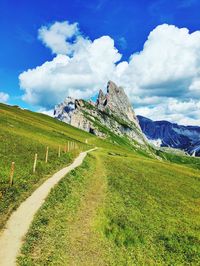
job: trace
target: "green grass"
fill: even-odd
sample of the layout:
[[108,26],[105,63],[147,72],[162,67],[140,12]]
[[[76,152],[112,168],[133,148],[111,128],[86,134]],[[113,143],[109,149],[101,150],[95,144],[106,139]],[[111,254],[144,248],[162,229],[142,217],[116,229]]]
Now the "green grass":
[[[64,153],[64,146],[70,141],[75,141],[83,150],[90,146],[84,143],[86,138],[88,139],[92,137],[92,136],[79,130],[69,126],[54,119],[44,115],[22,110],[16,107],[12,107],[0,104],[0,228],[2,228],[12,211],[17,208],[24,199],[51,174],[58,170],[65,165],[69,164],[79,152],[78,150],[74,150],[68,153]],[[14,182],[13,187],[9,185],[10,170],[12,162],[15,162]],[[35,152],[38,154],[38,159],[36,173],[33,174],[33,165]],[[49,157],[47,165],[45,162],[46,147],[49,146]],[[61,145],[61,157],[58,159],[58,146]]]
[[[156,161],[151,159],[139,157],[130,153],[112,153],[102,149],[92,153],[86,160],[83,165],[64,178],[60,184],[55,187],[45,203],[38,213],[28,234],[18,261],[18,265],[46,265],[46,261],[50,265],[186,265],[198,265],[200,258],[200,189],[199,185],[200,177],[199,171],[175,164]],[[93,197],[89,196],[92,192]]]
[[139,160],[135,158],[128,158],[124,159],[118,156],[114,158],[114,157],[103,157],[107,166],[108,186],[108,192],[107,205],[105,211],[105,215],[108,221],[105,227],[104,232],[108,239],[112,240],[115,244],[117,256],[122,265],[184,265],[188,264],[198,265],[200,257],[200,211],[199,207],[200,201],[200,190],[199,186],[200,176],[199,171],[193,171],[184,167],[174,165],[161,162],[156,162],[152,160],[143,160],[143,163]]
[[[28,235],[26,243],[23,248],[22,255],[19,260],[19,265],[91,265],[92,260],[95,266],[99,263],[105,264],[106,259],[104,256],[108,247],[104,243],[101,233],[96,230],[93,221],[95,218],[104,201],[104,197],[105,181],[102,177],[102,170],[100,173],[95,158],[90,155],[81,167],[67,175],[51,193],[46,202],[38,213]],[[88,227],[92,226],[94,232],[88,233]],[[54,210],[52,213],[52,205]],[[91,205],[91,198],[93,201]]]
[[184,165],[195,169],[199,169],[200,171],[200,158],[198,157],[192,157],[184,155],[178,155],[174,153],[172,153],[160,151],[156,150],[158,151],[155,151],[156,154],[165,160],[167,160],[167,161],[179,164],[183,164]]
[[[2,228],[14,209],[38,187],[46,179],[55,172],[73,160],[81,150],[85,150],[95,146],[100,148],[87,157],[82,166],[69,174],[52,190],[45,203],[37,214],[27,235],[18,261],[19,265],[131,265],[198,265],[200,260],[200,186],[200,159],[183,156],[157,151],[149,146],[150,153],[139,148],[134,142],[130,142],[127,138],[116,136],[106,128],[102,128],[110,136],[106,139],[101,139],[44,115],[1,104],[0,105],[0,222]],[[63,152],[64,145],[69,141],[75,141],[81,148],[67,153]],[[14,186],[9,185],[10,166],[12,161],[15,162]],[[36,173],[32,173],[34,154],[38,153],[38,161]],[[48,164],[44,163],[46,147],[49,146],[49,159]],[[58,145],[62,147],[61,157],[58,158]],[[163,160],[157,160],[152,157],[154,153]],[[87,138],[88,144],[84,143]],[[102,126],[96,121],[99,127]]]
[[[125,150],[135,150],[125,138],[121,138],[112,133],[112,137],[107,140],[102,140],[97,138],[93,135],[78,129],[52,118],[42,114],[31,112],[26,110],[22,110],[17,107],[9,106],[4,104],[0,104],[0,229],[2,228],[13,210],[17,208],[22,201],[30,195],[33,190],[52,174],[64,166],[70,163],[81,150],[72,151],[66,154],[63,151],[66,144],[73,141],[77,143],[82,150],[88,149],[96,145],[103,146],[109,149],[119,150],[118,149],[123,146]],[[13,187],[9,185],[10,170],[12,162],[15,162],[14,182]],[[38,158],[36,173],[33,175],[33,167],[34,157],[37,152]],[[47,145],[49,148],[49,157],[47,165],[45,162],[45,156]],[[59,144],[61,147],[61,157],[58,159],[58,150]],[[88,144],[84,144],[87,138]],[[114,142],[118,145],[113,145]]]

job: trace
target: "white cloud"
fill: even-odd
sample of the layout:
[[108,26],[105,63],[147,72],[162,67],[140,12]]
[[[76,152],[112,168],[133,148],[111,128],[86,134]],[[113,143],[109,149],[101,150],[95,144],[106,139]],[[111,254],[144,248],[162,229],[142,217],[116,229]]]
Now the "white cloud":
[[96,94],[99,88],[104,88],[108,80],[112,80],[124,87],[132,102],[136,107],[137,112],[151,118],[164,119],[181,123],[199,123],[200,117],[199,107],[200,87],[200,31],[189,33],[188,29],[165,24],[156,27],[149,35],[145,43],[142,51],[131,55],[129,61],[124,61],[119,63],[121,55],[115,47],[113,39],[108,36],[103,36],[93,41],[81,35],[79,28],[77,23],[71,24],[66,21],[62,22],[57,22],[48,27],[44,26],[39,29],[39,37],[47,47],[51,49],[55,56],[52,61],[46,62],[42,65],[24,72],[19,76],[20,84],[25,93],[23,98],[26,102],[46,108],[53,108],[53,106],[69,95],[77,98],[82,97],[86,98]]
[[[194,88],[194,84],[199,77],[200,79],[200,31],[190,34],[188,30],[185,28],[180,29],[172,25],[163,24],[157,27],[150,33],[142,51],[138,53],[133,54],[130,58],[129,66],[121,74],[119,80],[129,88],[129,93],[135,95],[145,97],[143,96],[178,97],[189,97],[190,90]],[[195,86],[196,89],[200,91],[200,87]]]
[[53,109],[48,110],[44,108],[41,108],[36,112],[41,113],[47,115],[51,117],[53,117],[54,111]]
[[0,92],[0,102],[6,103],[8,101],[9,97],[10,96],[6,93],[2,92]]
[[54,54],[71,54],[73,51],[73,44],[72,46],[70,42],[67,41],[69,40],[74,36],[80,35],[79,34],[78,23],[69,24],[68,20],[63,22],[56,22],[50,26],[42,26],[38,31],[38,36],[41,41],[49,48],[51,49]]
[[94,95],[100,87],[105,87],[107,81],[109,80],[113,73],[115,68],[115,63],[120,60],[121,56],[114,46],[114,41],[108,36],[103,36],[93,41],[88,40],[81,37],[77,39],[75,44],[73,44],[74,54],[70,57],[67,55],[58,54],[52,61],[46,62],[42,65],[34,69],[30,69],[20,74],[19,78],[21,87],[25,92],[23,99],[30,104],[37,105],[48,108],[53,108],[55,104],[61,101],[69,95],[76,98],[89,97]]
[[147,106],[143,107],[139,107],[135,109],[136,114],[139,114],[144,116],[149,117],[153,120],[158,121],[162,120],[166,120],[171,122],[175,122],[182,125],[200,125],[200,101],[192,100],[186,102],[171,98],[168,98],[153,106],[154,107]]

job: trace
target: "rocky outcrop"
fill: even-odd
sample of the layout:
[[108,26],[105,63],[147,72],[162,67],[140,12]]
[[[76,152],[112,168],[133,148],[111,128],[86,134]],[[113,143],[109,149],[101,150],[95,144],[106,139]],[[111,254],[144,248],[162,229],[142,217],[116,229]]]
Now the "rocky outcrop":
[[61,121],[65,122],[69,124],[71,123],[71,117],[74,112],[75,108],[75,99],[71,98],[72,97],[67,97],[64,101],[64,102],[59,104],[55,106],[54,113],[54,117],[55,117]]
[[97,101],[97,107],[99,110],[106,111],[113,113],[117,116],[121,118],[129,123],[130,122],[134,123],[138,128],[139,126],[138,121],[136,116],[133,110],[133,108],[129,101],[129,100],[122,87],[118,87],[114,82],[110,81],[109,80],[107,87],[107,93],[108,94],[104,95],[101,89],[99,92],[99,95]]
[[127,96],[124,91],[122,87],[118,87],[116,84],[111,81],[109,81],[107,85],[107,92],[105,95],[100,89],[96,103],[89,101],[79,100],[68,97],[63,103],[59,104],[55,107],[54,113],[54,117],[62,121],[70,124],[74,126],[96,135],[104,138],[109,136],[111,132],[115,134],[135,141],[143,145],[146,145],[146,140],[142,132],[140,127],[136,116]]

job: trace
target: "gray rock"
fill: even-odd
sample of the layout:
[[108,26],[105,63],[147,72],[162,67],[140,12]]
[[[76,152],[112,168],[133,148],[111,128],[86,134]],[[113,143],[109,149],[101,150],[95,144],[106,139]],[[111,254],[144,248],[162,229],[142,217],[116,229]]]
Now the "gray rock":
[[72,97],[67,97],[64,101],[64,102],[59,104],[55,106],[54,113],[54,117],[62,121],[70,124],[71,122],[71,116],[73,113],[75,109],[75,99],[71,98]]
[[[140,127],[132,106],[129,101],[129,100],[122,87],[118,87],[113,81],[109,81],[107,87],[107,92],[105,96],[102,90],[99,91],[98,99],[96,103],[90,102],[92,101],[87,102],[83,100],[79,100],[68,97],[63,103],[56,105],[54,113],[54,117],[71,125],[96,135],[103,138],[107,137],[110,131],[120,136],[124,136],[131,140],[134,140],[140,144],[146,145],[146,139],[143,134]],[[105,128],[107,128],[108,133],[105,133]],[[104,130],[101,129],[103,125]]]
[[98,109],[110,112],[114,114],[119,117],[123,118],[125,121],[130,122],[130,121],[137,125],[139,128],[139,124],[137,118],[135,114],[132,106],[129,101],[129,100],[122,87],[118,87],[114,82],[110,81],[109,80],[107,87],[107,94],[105,95],[104,96],[102,90],[99,91],[99,95],[97,101],[97,105]]

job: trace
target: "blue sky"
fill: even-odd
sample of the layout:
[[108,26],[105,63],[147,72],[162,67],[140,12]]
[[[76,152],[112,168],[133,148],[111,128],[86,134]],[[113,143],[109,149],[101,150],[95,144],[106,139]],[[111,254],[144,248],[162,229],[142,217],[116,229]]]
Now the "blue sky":
[[[17,1],[0,0],[0,28],[1,36],[0,47],[1,51],[0,56],[0,92],[5,93],[9,95],[8,103],[15,104],[35,110],[41,108],[48,109],[52,108],[51,103],[45,104],[40,101],[31,102],[30,100],[22,100],[22,96],[24,92],[19,86],[19,75],[23,72],[41,66],[45,61],[50,61],[58,55],[52,52],[52,48],[46,43],[44,39],[38,39],[38,29],[46,25],[47,29],[55,22],[59,22],[68,21],[69,24],[78,23],[79,35],[86,39],[88,38],[91,42],[103,36],[109,36],[114,42],[114,46],[118,49],[121,56],[119,60],[114,60],[114,64],[124,61],[129,61],[131,55],[143,50],[143,46],[149,35],[156,27],[165,23],[169,25],[175,25],[178,29],[186,27],[190,33],[200,30],[200,21],[199,17],[200,1],[191,0],[175,1],[160,0],[156,1],[129,1],[125,0],[107,1],[109,0],[87,1],[76,0],[72,1],[65,0],[49,1],[44,0],[38,1],[25,1],[21,0]],[[184,121],[181,123],[199,123],[200,119],[192,106],[199,108],[198,92],[195,86],[195,95],[190,97],[185,94],[185,88],[181,91],[184,86],[193,86],[193,82],[185,80],[183,86],[183,80],[178,77],[177,80],[157,81],[152,84],[147,84],[143,82],[142,87],[148,87],[148,91],[143,91],[144,95],[149,97],[143,104],[141,101],[143,94],[139,93],[141,99],[134,100],[139,84],[132,96],[130,87],[127,91],[138,112],[154,118],[158,118],[155,114],[155,110],[161,108],[155,98],[163,99],[164,104],[166,98],[170,100],[169,104],[175,104],[174,110],[170,110],[161,117],[177,122]],[[192,110],[188,117],[187,122],[182,120],[181,116],[177,117],[177,108],[182,114],[183,108],[188,113]],[[169,86],[177,87],[166,94]],[[119,79],[120,85],[126,85],[123,79]],[[158,93],[149,89],[153,85]],[[71,87],[80,91],[80,85],[77,87]],[[46,92],[42,98],[48,97]],[[168,32],[168,29],[163,28],[162,30]],[[195,82],[198,84],[195,75]],[[66,93],[70,93],[66,88]],[[87,97],[91,97],[89,92]],[[163,82],[167,83],[164,87]]]

